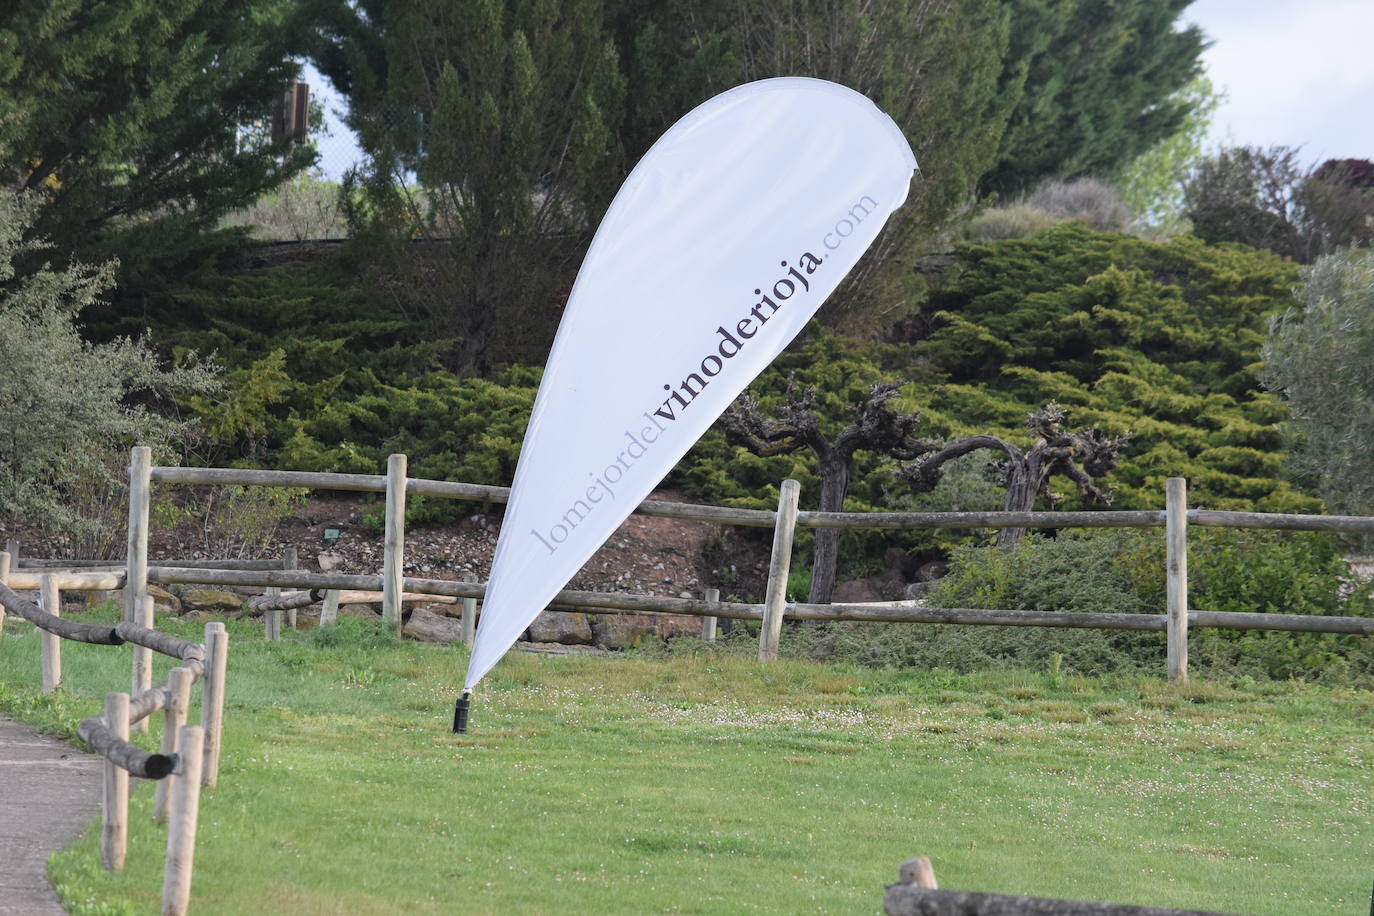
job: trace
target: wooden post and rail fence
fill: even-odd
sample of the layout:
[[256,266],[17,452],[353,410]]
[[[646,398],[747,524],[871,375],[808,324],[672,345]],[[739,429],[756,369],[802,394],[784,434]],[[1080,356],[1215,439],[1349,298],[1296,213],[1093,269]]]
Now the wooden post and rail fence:
[[[703,617],[703,635],[713,636],[716,618],[760,621],[759,659],[776,660],[783,619],[1122,629],[1166,632],[1166,674],[1171,681],[1186,681],[1188,628],[1205,627],[1374,635],[1374,619],[1273,613],[1213,612],[1188,607],[1187,530],[1191,526],[1374,534],[1374,518],[1200,510],[1187,508],[1186,480],[1171,477],[1165,484],[1165,509],[1061,512],[902,512],[868,513],[800,511],[798,482],[783,481],[777,511],[644,500],[636,511],[643,515],[774,529],[773,547],[764,603],[721,602],[715,588],[699,599],[564,590],[550,604],[550,608],[595,613],[663,614]],[[20,588],[36,588],[43,567],[67,566],[50,573],[62,589],[124,589],[126,609],[138,607],[150,582],[268,588],[272,593],[253,602],[264,609],[268,638],[279,637],[282,611],[290,611],[289,625],[297,608],[322,602],[321,621],[334,620],[342,592],[380,593],[384,623],[399,630],[405,600],[447,600],[462,605],[464,642],[471,643],[484,583],[404,577],[404,509],[407,495],[497,503],[508,500],[509,488],[407,477],[405,455],[391,455],[384,475],[153,466],[148,448],[134,448],[130,466],[128,559],[121,569],[109,561],[21,561],[10,574]],[[816,605],[786,601],[794,532],[799,527],[853,529],[970,528],[1164,528],[1166,545],[1166,606],[1160,614],[965,609],[928,607],[915,602]],[[381,576],[310,572],[298,569],[294,549],[281,560],[148,563],[147,542],[151,486],[158,485],[248,485],[378,493],[386,495],[383,564]]]
[[[405,600],[446,600],[461,604],[463,641],[471,645],[485,584],[404,576],[404,513],[407,494],[504,504],[508,488],[408,477],[405,455],[392,455],[384,475],[153,466],[149,449],[138,446],[131,455],[127,557],[124,561],[23,559],[12,541],[0,556],[0,629],[8,612],[32,621],[41,631],[43,691],[51,692],[61,686],[61,639],[134,648],[131,693],[109,693],[103,714],[82,721],[77,732],[104,757],[102,859],[105,868],[120,869],[126,843],[128,774],[159,781],[153,819],[169,822],[163,913],[187,912],[200,788],[217,781],[228,639],[222,622],[208,623],[202,645],[155,631],[148,583],[253,587],[274,590],[259,600],[269,638],[279,638],[283,611],[293,627],[297,608],[321,602],[321,626],[334,622],[342,596],[381,594],[384,623],[399,633]],[[719,589],[707,588],[702,599],[563,590],[548,606],[581,612],[702,616],[704,638],[714,638],[717,618],[760,621],[759,661],[776,660],[783,619],[1119,629],[1166,632],[1168,679],[1187,680],[1187,636],[1190,626],[1374,635],[1374,619],[1270,613],[1212,612],[1187,607],[1187,531],[1189,526],[1374,534],[1374,518],[1188,510],[1184,479],[1167,480],[1164,510],[1064,512],[800,512],[798,482],[784,480],[776,512],[646,500],[635,510],[644,515],[774,529],[767,591],[762,604],[720,601]],[[854,529],[1163,527],[1166,541],[1166,606],[1161,614],[928,608],[917,602],[820,605],[788,602],[785,594],[796,527]],[[381,576],[301,571],[293,548],[281,560],[149,562],[148,541],[152,484],[169,485],[250,485],[382,493],[386,496],[383,565]],[[60,617],[63,590],[124,590],[124,619],[114,627],[85,624]],[[166,712],[160,752],[151,754],[128,742],[130,732],[159,710]],[[152,652],[163,653],[181,661],[162,684],[152,685]],[[191,684],[202,680],[201,725],[186,725]],[[37,591],[39,604],[23,598],[16,590]]]

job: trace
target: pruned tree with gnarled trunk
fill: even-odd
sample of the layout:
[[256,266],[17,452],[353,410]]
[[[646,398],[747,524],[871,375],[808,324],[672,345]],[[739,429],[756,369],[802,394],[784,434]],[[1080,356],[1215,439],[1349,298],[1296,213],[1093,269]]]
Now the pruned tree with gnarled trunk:
[[[982,449],[1000,450],[1004,455],[994,466],[1007,487],[1004,509],[1008,511],[1031,511],[1038,497],[1043,495],[1052,505],[1061,498],[1048,490],[1051,477],[1060,473],[1074,482],[1081,497],[1088,503],[1110,504],[1114,488],[1098,487],[1092,479],[1103,477],[1115,468],[1120,452],[1130,439],[1129,435],[1107,436],[1095,427],[1069,431],[1062,429],[1068,413],[1056,403],[1051,402],[1028,415],[1026,425],[1036,437],[1034,444],[1025,451],[997,436],[981,435],[958,439],[938,448],[931,448],[913,463],[899,468],[896,474],[922,492],[932,491],[938,485],[945,463]],[[998,546],[1011,546],[1020,541],[1025,528],[1007,528],[1000,531],[996,542]]]
[[[874,384],[866,401],[849,408],[854,420],[831,441],[822,430],[822,420],[815,408],[816,388],[799,389],[794,379],[790,379],[779,419],[763,417],[754,394],[745,392],[720,419],[728,440],[766,458],[810,448],[818,458],[821,484],[820,511],[841,511],[849,488],[854,455],[862,449],[909,461],[934,447],[913,438],[910,432],[919,421],[919,413],[898,414],[888,405],[898,394],[902,383],[884,382]],[[835,582],[839,530],[830,528],[816,529],[810,603],[829,603]]]

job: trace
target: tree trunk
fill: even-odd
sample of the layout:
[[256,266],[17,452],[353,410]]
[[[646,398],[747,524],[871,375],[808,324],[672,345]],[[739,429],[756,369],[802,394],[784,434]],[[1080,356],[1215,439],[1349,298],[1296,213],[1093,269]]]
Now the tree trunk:
[[[1033,510],[1036,497],[1043,483],[1039,469],[1039,463],[1028,460],[1019,460],[1012,459],[1009,464],[1007,488],[1003,511],[1028,512]],[[996,546],[1006,548],[1015,547],[1025,534],[1026,528],[1005,528],[1000,530],[995,542]]]
[[[839,529],[830,528],[816,528],[815,533],[815,544],[813,558],[813,573],[808,603],[829,604],[835,583],[838,552]],[[821,478],[820,511],[842,511],[850,480],[850,458],[832,452],[820,458],[819,469]]]
[[[1028,512],[1035,507],[1035,496],[1039,490],[1032,478],[1031,468],[1026,467],[1025,461],[1012,461],[1010,470],[1007,474],[1007,500],[1001,507],[1008,512]],[[1010,548],[1019,544],[1026,531],[1023,527],[1004,527],[998,534],[997,546]]]

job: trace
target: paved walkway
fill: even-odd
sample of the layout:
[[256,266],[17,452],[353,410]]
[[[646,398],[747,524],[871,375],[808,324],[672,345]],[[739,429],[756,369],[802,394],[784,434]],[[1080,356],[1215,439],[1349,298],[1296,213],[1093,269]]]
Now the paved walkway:
[[67,844],[93,819],[99,817],[100,789],[100,760],[58,740],[41,736],[26,727],[0,717],[0,916],[61,916],[64,912],[46,878],[45,863],[49,855]]

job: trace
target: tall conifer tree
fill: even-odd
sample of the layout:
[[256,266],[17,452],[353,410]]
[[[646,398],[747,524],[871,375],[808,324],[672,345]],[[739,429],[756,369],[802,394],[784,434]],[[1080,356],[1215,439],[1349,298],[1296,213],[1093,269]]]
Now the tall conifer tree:
[[60,250],[85,249],[97,242],[125,259],[183,246],[195,232],[214,226],[223,213],[246,204],[303,168],[311,158],[308,150],[272,146],[266,126],[272,105],[299,70],[293,58],[307,47],[293,0],[10,0],[0,5],[0,183],[15,190],[44,192],[35,232],[50,238]]

